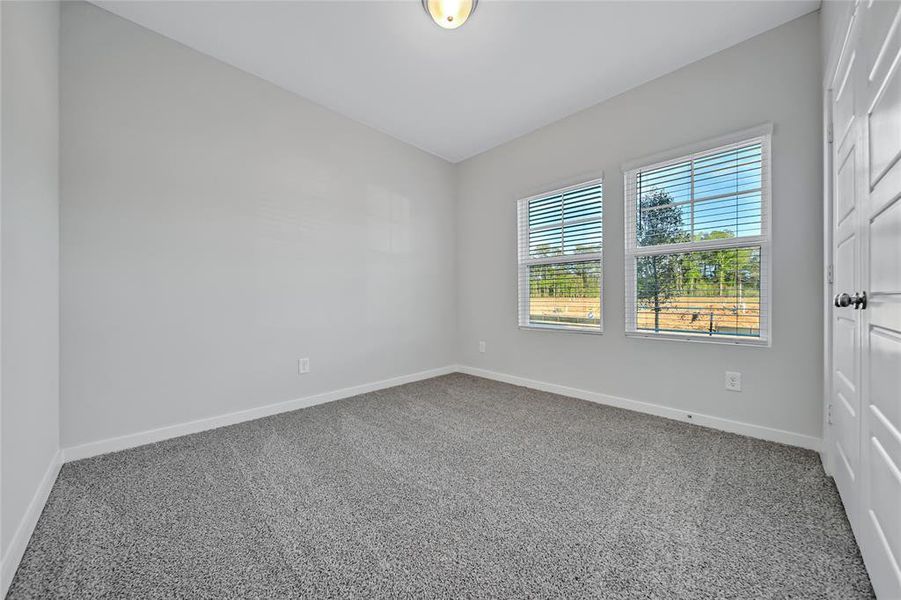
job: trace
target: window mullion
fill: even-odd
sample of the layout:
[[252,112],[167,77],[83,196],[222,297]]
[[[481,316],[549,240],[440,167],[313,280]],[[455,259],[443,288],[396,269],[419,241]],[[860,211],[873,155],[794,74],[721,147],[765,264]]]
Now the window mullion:
[[569,264],[583,262],[588,262],[600,260],[603,252],[595,252],[590,253],[563,255],[557,255],[546,257],[541,257],[524,259],[521,264],[526,266],[556,264]]
[[745,237],[704,240],[673,244],[629,248],[625,251],[630,255],[639,256],[664,255],[688,252],[721,250],[763,245],[767,240],[766,236],[747,236]]

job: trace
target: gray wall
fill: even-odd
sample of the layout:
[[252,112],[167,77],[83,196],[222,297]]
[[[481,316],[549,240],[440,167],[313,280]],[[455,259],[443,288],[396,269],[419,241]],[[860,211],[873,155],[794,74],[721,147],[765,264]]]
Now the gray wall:
[[[459,359],[467,365],[817,437],[821,436],[822,356],[822,257],[820,52],[818,14],[813,13],[460,164],[457,226]],[[704,343],[625,338],[624,334],[623,187],[621,163],[770,121],[774,123],[773,150],[773,343],[771,348],[737,347]],[[518,330],[517,309],[515,203],[516,199],[602,173],[605,177],[604,335],[600,336]],[[724,391],[724,371],[743,372],[743,393]],[[478,339],[487,341],[487,353],[478,353]]]
[[[62,443],[64,447],[268,404],[446,365],[453,361],[454,289],[454,170],[451,165],[86,3],[65,3],[62,12],[61,115],[61,183]],[[297,358],[311,358],[311,374],[297,375]]]
[[59,6],[55,3],[3,2],[0,6],[2,13],[2,206],[0,239],[2,304],[2,340],[0,370],[2,409],[2,472],[0,478],[2,513],[2,551],[5,558],[10,542],[59,447],[59,333],[58,63]]
[[[820,437],[822,365],[820,100],[818,15],[809,15],[460,164],[448,164],[92,6],[67,2],[63,8],[61,82],[62,444],[70,446],[217,415],[458,362],[487,369],[813,436]],[[773,347],[759,348],[624,338],[622,162],[769,121],[773,122],[774,266]],[[598,336],[518,330],[516,323],[515,199],[599,173],[605,173],[605,335]],[[742,394],[722,389],[726,369],[744,373]],[[299,377],[295,360],[310,356],[313,372]],[[477,353],[477,340],[488,341],[488,353]]]

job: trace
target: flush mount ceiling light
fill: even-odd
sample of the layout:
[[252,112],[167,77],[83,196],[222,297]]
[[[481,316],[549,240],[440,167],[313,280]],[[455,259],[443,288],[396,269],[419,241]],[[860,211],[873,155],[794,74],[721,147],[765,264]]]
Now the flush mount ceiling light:
[[479,0],[422,0],[423,7],[435,23],[445,29],[455,29],[463,25],[475,10]]

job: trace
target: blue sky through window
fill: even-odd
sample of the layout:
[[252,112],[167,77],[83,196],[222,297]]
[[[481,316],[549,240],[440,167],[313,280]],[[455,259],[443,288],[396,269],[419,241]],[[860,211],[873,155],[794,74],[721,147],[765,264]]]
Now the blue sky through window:
[[[762,148],[760,142],[714,154],[689,160],[642,172],[637,175],[638,211],[661,210],[651,204],[651,197],[662,192],[670,198],[670,206],[677,206],[681,218],[681,230],[685,236],[683,241],[704,239],[714,232],[722,232],[735,237],[760,235],[762,223]],[[661,240],[656,243],[671,243],[675,240]]]

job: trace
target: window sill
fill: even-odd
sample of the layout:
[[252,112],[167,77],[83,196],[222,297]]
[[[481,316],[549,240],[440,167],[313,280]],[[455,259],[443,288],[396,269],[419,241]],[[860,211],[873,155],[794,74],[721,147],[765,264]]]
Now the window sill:
[[603,335],[603,328],[593,329],[547,325],[548,326],[538,325],[519,325],[520,330],[568,333],[593,335]]
[[751,338],[746,338],[738,336],[713,336],[702,334],[672,333],[656,332],[644,332],[628,331],[624,334],[629,338],[640,338],[660,340],[677,341],[710,344],[766,348],[771,346],[771,342],[767,339]]

